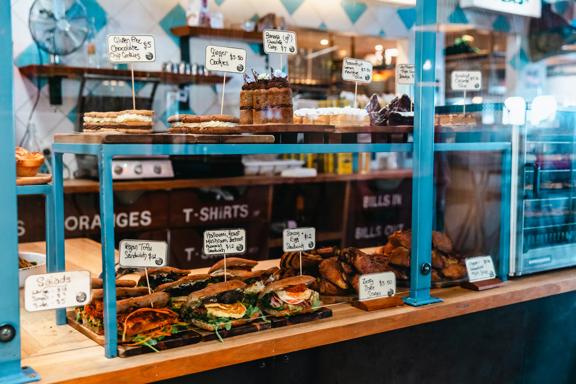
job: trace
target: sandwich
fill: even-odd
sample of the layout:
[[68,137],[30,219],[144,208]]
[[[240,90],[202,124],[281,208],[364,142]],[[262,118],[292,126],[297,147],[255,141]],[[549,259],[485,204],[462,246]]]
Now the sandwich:
[[168,121],[171,125],[169,132],[174,133],[205,133],[208,131],[211,133],[229,133],[230,129],[235,129],[239,122],[239,119],[233,116],[227,115],[192,115],[182,114],[168,117]]
[[300,276],[291,277],[276,281],[267,285],[263,291],[259,294],[259,307],[267,314],[276,317],[284,317],[313,312],[319,308],[321,304],[319,293],[309,288],[309,286],[315,283],[316,279],[311,276],[304,275]]
[[245,295],[245,302],[252,305],[256,305],[260,293],[264,290],[266,285],[279,279],[279,267],[272,267],[265,270],[259,270],[248,272],[242,271],[232,272],[232,279],[242,280],[247,285],[244,291]]
[[233,276],[234,272],[240,274],[243,272],[249,272],[259,263],[252,260],[241,258],[233,257],[229,257],[231,258],[222,259],[217,262],[209,269],[208,273],[213,277],[223,277],[225,266],[226,268],[226,272],[230,274],[230,275],[226,277]]
[[[78,307],[74,310],[77,322],[92,330],[94,332],[100,335],[104,334],[103,325],[103,315],[104,305],[103,301],[104,289],[92,289],[92,300],[87,304],[81,307]],[[127,298],[146,295],[148,293],[148,289],[144,287],[125,287],[123,288],[116,288],[116,294],[117,300]]]
[[258,307],[245,303],[245,297],[244,290],[247,286],[244,282],[237,280],[228,280],[230,281],[213,284],[199,291],[193,292],[188,296],[188,300],[181,309],[181,317],[186,321],[202,329],[218,332],[218,330],[223,328],[228,330],[234,327],[248,323],[260,317],[261,313]]
[[83,117],[83,127],[84,131],[94,132],[101,131],[116,131],[124,133],[148,133],[152,130],[153,122],[154,112],[150,110],[126,110],[114,112],[86,112]]
[[[136,286],[136,282],[132,280],[124,279],[117,279],[115,282],[115,286],[118,287],[134,287]],[[92,289],[99,289],[103,288],[103,280],[99,278],[92,278],[91,281],[91,285]]]
[[176,281],[163,284],[155,288],[155,292],[167,292],[170,296],[170,308],[176,311],[179,311],[181,307],[187,300],[187,296],[191,293],[205,288],[211,281],[211,276],[207,274],[202,274],[198,275],[188,275]]
[[[162,267],[160,268],[148,269],[148,278],[151,289],[155,289],[159,286],[163,284],[170,283],[178,280],[188,275],[191,271],[170,267]],[[145,270],[139,273],[139,277],[138,286],[147,286],[146,274]]]

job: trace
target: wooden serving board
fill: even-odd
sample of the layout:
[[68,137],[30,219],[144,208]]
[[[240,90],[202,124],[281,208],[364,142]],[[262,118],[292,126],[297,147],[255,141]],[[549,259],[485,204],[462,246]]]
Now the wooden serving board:
[[333,313],[331,309],[322,307],[315,312],[298,315],[286,317],[268,317],[271,323],[272,328],[277,328],[292,325],[304,323],[313,321],[332,317]]
[[340,303],[352,303],[356,298],[357,300],[357,295],[353,294],[350,294],[346,295],[320,295],[322,304],[329,305]]
[[[171,337],[166,338],[155,345],[153,347],[158,350],[165,350],[197,343],[202,340],[201,335],[194,330],[190,329],[181,332]],[[76,321],[74,312],[67,312],[68,325],[86,336],[100,345],[104,346],[105,342],[103,335],[99,335]],[[144,345],[131,346],[125,345],[119,343],[118,348],[118,357],[129,357],[154,352],[154,350]]]
[[[243,325],[231,328],[230,330],[222,329],[218,330],[219,335],[223,338],[225,338],[257,332],[271,328],[271,324],[270,321],[261,319],[250,323]],[[202,330],[204,329],[195,328],[195,330],[201,337],[201,341],[209,341],[218,340],[216,333],[212,331]]]
[[45,184],[49,183],[52,179],[52,175],[39,173],[35,176],[27,177],[17,177],[16,181],[16,185],[22,186],[25,185],[36,185]]
[[270,144],[274,143],[274,136],[270,135],[225,135],[221,134],[217,135],[211,134],[171,134],[167,133],[147,134],[105,134],[83,133],[69,134],[55,135],[54,140],[55,143],[88,144],[240,144],[249,143]]

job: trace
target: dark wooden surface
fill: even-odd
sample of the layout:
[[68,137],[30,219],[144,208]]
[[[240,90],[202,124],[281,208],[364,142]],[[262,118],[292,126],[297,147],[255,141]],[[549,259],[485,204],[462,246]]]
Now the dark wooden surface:
[[67,143],[104,144],[227,144],[251,143],[270,144],[274,143],[274,137],[270,135],[231,135],[189,134],[117,134],[95,133],[81,133],[77,134],[63,134],[54,136],[54,143]]
[[263,43],[262,42],[263,37],[262,32],[247,32],[243,30],[226,28],[218,29],[206,27],[182,26],[179,26],[171,28],[171,33],[178,37],[202,37],[227,40],[234,40]]
[[[235,327],[233,327],[229,330],[223,329],[219,329],[218,333],[223,339],[235,336],[243,335],[255,332],[266,330],[271,328],[271,322],[264,320],[257,320],[250,323]],[[201,336],[202,341],[210,341],[219,340],[217,335],[215,331],[209,331],[201,329],[196,329]]]
[[326,307],[322,307],[316,311],[311,313],[302,314],[288,317],[267,317],[271,321],[272,328],[276,328],[299,324],[328,318],[333,316],[332,310]]
[[[71,79],[78,79],[88,76],[114,79],[118,78],[131,79],[131,70],[120,70],[112,68],[103,68],[83,67],[60,65],[27,65],[29,66],[19,67],[20,72],[25,76],[29,78],[42,77],[50,78],[57,77]],[[167,84],[221,84],[223,80],[223,76],[211,75],[205,76],[180,74],[158,71],[146,71],[134,70],[135,81],[156,81]]]
[[503,281],[497,278],[486,280],[483,281],[473,282],[467,281],[462,283],[461,286],[466,289],[477,291],[482,291],[486,290],[500,287],[504,285]]

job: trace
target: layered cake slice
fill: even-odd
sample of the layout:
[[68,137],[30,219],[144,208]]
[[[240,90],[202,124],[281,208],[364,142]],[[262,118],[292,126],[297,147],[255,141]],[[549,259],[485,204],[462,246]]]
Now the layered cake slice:
[[123,133],[151,133],[153,126],[154,111],[148,110],[125,110],[114,112],[85,112],[83,119],[83,131],[90,132],[113,131]]
[[230,128],[235,128],[239,122],[238,118],[228,115],[190,115],[183,114],[179,115],[175,115],[168,118],[168,121],[171,125],[169,132],[174,133],[201,133],[216,133],[220,130],[224,133],[230,132]]

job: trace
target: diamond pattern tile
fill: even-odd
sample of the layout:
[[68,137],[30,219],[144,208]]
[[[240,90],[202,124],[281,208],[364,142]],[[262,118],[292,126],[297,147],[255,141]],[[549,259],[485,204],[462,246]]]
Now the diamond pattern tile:
[[285,8],[287,12],[291,15],[306,1],[304,0],[280,0],[280,1]]
[[368,7],[366,4],[355,0],[342,0],[340,3],[346,14],[352,23],[355,24],[358,20],[366,11]]

